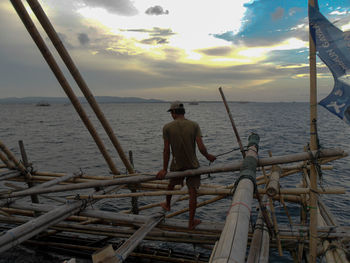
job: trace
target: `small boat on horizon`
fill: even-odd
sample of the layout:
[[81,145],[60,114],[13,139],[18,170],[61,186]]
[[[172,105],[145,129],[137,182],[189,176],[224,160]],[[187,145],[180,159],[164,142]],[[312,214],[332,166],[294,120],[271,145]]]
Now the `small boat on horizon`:
[[200,104],[196,101],[191,101],[190,100],[189,105],[197,105]]
[[47,102],[39,102],[35,105],[38,106],[52,106]]

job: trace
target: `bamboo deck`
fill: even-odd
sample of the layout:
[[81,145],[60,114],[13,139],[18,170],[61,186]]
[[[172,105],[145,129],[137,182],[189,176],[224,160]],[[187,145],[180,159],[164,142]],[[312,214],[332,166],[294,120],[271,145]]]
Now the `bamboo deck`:
[[[0,142],[3,164],[0,169],[0,180],[3,186],[0,195],[1,211],[0,220],[3,233],[0,237],[0,252],[3,252],[22,243],[29,246],[46,245],[72,253],[76,250],[79,257],[83,252],[91,255],[108,245],[112,245],[115,252],[123,258],[139,256],[145,258],[142,248],[145,242],[138,246],[142,240],[153,242],[164,242],[193,244],[218,251],[218,240],[225,234],[232,238],[232,231],[223,231],[225,223],[219,222],[204,221],[194,230],[187,230],[187,220],[176,219],[176,216],[187,212],[187,209],[165,213],[159,207],[159,203],[152,203],[143,207],[130,202],[130,209],[115,212],[98,210],[93,204],[102,199],[111,199],[156,196],[164,196],[171,193],[179,197],[176,201],[180,202],[188,198],[187,189],[176,189],[170,192],[165,190],[166,186],[163,181],[155,180],[155,175],[144,174],[96,176],[81,174],[62,174],[36,171],[31,166],[25,167],[4,144]],[[254,227],[248,220],[239,220],[235,223],[243,222],[247,223],[245,237],[252,252],[248,254],[248,262],[268,262],[269,249],[277,249],[280,254],[291,253],[296,263],[307,254],[309,244],[307,214],[309,188],[307,179],[310,155],[302,153],[285,156],[278,156],[260,159],[258,163],[258,174],[256,178],[259,195],[265,197],[263,202],[267,207],[270,220],[270,230],[264,222],[264,218],[260,215]],[[323,223],[317,229],[317,238],[320,245],[320,256],[323,251],[327,254],[331,251],[334,258],[341,258],[345,262],[350,236],[350,227],[339,226],[324,204],[319,199],[320,215]],[[233,193],[240,195],[247,193],[253,194],[253,190],[240,192],[232,190],[235,184],[225,185],[202,184],[197,194],[211,196],[205,201],[198,203],[198,208],[225,198],[234,198]],[[168,173],[167,178],[208,173],[220,173],[230,171],[239,171],[243,161],[237,161],[227,166],[213,166],[182,172]],[[292,220],[291,224],[280,225],[273,212],[276,205],[283,205],[288,213],[288,203],[300,205],[300,221]],[[324,169],[331,169],[328,163],[347,155],[340,149],[329,149],[320,152],[319,162]],[[305,185],[304,187],[279,188],[280,180],[288,176],[299,176]],[[171,253],[166,257],[153,251],[154,256],[147,254],[147,258],[165,262],[178,262]],[[340,194],[345,192],[342,188],[314,189],[320,194]],[[200,260],[195,258],[189,259],[189,255],[183,255],[182,262],[209,262],[204,252]],[[137,183],[136,191],[131,191],[130,185]],[[72,194],[72,190],[90,194]],[[233,211],[234,215],[242,215],[242,211]],[[132,209],[138,210],[138,214],[131,214]],[[212,257],[211,262],[222,262]],[[241,243],[243,237],[239,236],[237,240]],[[244,251],[243,260],[237,262],[244,262],[246,255]],[[223,242],[225,247],[232,242]],[[230,249],[223,247],[224,252]],[[31,199],[36,196],[35,202]],[[30,181],[31,187],[27,188]],[[143,213],[148,210],[153,212]],[[81,240],[84,235],[86,240]]]
[[[75,173],[67,174],[38,171],[28,161],[23,142],[19,142],[21,157],[17,157],[0,141],[0,181],[1,185],[0,200],[0,253],[24,245],[32,249],[44,248],[72,256],[72,260],[84,256],[95,262],[116,262],[131,261],[136,258],[141,262],[231,262],[268,262],[271,249],[277,251],[280,257],[288,253],[295,262],[316,262],[317,258],[325,258],[327,262],[349,262],[350,227],[339,225],[319,196],[326,194],[344,194],[345,188],[321,188],[317,186],[317,176],[319,169],[332,169],[330,162],[348,156],[342,149],[318,149],[315,143],[316,126],[315,99],[311,94],[311,147],[300,153],[281,156],[272,156],[258,159],[258,142],[253,143],[245,152],[221,88],[219,89],[230,118],[243,158],[224,165],[217,165],[179,172],[169,172],[164,179],[189,176],[239,171],[239,176],[228,185],[202,184],[197,194],[208,198],[198,203],[197,207],[209,206],[225,198],[233,200],[227,208],[226,222],[216,222],[203,218],[201,223],[193,230],[189,230],[187,220],[182,220],[178,216],[188,212],[187,208],[169,212],[162,210],[159,202],[148,201],[146,205],[140,206],[137,198],[149,199],[155,196],[176,195],[172,202],[179,203],[188,199],[187,188],[166,191],[166,181],[156,180],[156,174],[135,173],[131,159],[126,157],[113,131],[45,13],[37,0],[26,0],[89,103],[117,152],[129,174],[121,174],[114,163],[96,129],[91,122],[36,27],[21,0],[10,0],[16,11],[88,130],[105,160],[106,164],[113,175]],[[98,210],[98,203],[105,199],[113,200],[121,198],[130,198],[130,206],[125,210],[125,205],[112,211]],[[207,252],[196,254],[182,250],[176,251],[177,246],[165,248],[161,245],[165,243],[170,244],[176,243],[194,245]],[[281,188],[281,182],[288,176],[299,177],[300,183],[297,187]],[[286,224],[282,224],[275,206],[283,207]],[[299,214],[290,216],[289,205],[298,206]],[[255,216],[252,211],[253,202],[259,205],[260,213]]]

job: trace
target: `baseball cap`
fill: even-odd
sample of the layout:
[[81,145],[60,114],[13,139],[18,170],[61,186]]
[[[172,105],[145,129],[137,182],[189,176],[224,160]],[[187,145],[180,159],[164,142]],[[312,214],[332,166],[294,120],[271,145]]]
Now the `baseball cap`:
[[173,101],[175,102],[172,102],[170,107],[168,111],[169,112],[173,110],[180,109],[184,109],[184,106],[182,102],[178,101]]

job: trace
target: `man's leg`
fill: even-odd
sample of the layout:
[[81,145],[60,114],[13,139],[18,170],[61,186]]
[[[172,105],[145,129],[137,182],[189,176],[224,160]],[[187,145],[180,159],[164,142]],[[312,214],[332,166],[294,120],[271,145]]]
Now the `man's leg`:
[[[168,189],[168,190],[172,190],[174,189],[176,185],[183,185],[183,182],[184,178],[173,178],[169,180]],[[167,195],[166,198],[166,202],[162,203],[161,206],[164,210],[169,211],[170,211],[171,207],[171,201],[172,195]]]
[[[169,211],[170,211],[171,207],[171,201],[172,195],[166,195],[166,202],[162,203],[161,206],[164,210]],[[168,189],[169,190],[173,190],[175,186],[176,185],[174,185],[170,183],[169,182]]]
[[197,219],[195,219],[195,214],[197,203],[197,191],[195,187],[188,187],[189,193],[189,226],[188,224],[189,229],[194,229],[197,225],[201,223],[201,220]]

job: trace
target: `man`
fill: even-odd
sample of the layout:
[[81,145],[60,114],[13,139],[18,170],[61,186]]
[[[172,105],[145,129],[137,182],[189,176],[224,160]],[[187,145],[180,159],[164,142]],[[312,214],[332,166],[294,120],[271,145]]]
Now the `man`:
[[[157,173],[157,179],[163,179],[167,173],[170,156],[170,147],[172,152],[172,159],[170,169],[170,171],[183,171],[189,169],[195,169],[199,167],[199,163],[196,154],[196,143],[202,155],[212,163],[216,158],[216,157],[208,153],[203,141],[199,125],[197,123],[185,118],[185,109],[183,103],[176,101],[171,104],[169,111],[174,120],[163,127],[164,150],[163,153],[163,169]],[[197,190],[200,185],[200,175],[195,176],[190,176],[186,178],[186,182],[189,192],[189,229],[193,229],[201,222],[199,219],[195,219],[195,213],[197,202]],[[183,185],[184,178],[174,178],[169,181],[168,190],[173,190],[176,185]],[[170,211],[171,195],[166,195],[166,202],[162,204],[163,209]]]

